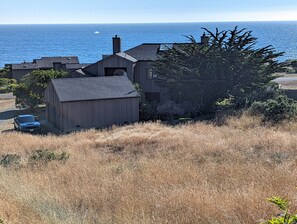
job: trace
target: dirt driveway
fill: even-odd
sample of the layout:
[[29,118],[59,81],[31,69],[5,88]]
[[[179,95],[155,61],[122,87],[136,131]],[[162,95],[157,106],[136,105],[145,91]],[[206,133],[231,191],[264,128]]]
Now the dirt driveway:
[[[21,114],[28,113],[28,111],[21,109],[15,107],[15,98],[11,93],[7,94],[0,94],[0,133],[3,132],[8,132],[13,130],[13,118],[18,115]],[[45,119],[45,110],[43,109],[41,110],[34,115],[36,115],[40,118],[42,126],[42,134],[46,134],[50,132],[54,133],[58,131],[48,123]]]
[[21,111],[15,107],[15,97],[11,94],[13,93],[9,93],[7,94],[0,94],[0,132],[2,131],[9,130],[13,129],[13,118]]

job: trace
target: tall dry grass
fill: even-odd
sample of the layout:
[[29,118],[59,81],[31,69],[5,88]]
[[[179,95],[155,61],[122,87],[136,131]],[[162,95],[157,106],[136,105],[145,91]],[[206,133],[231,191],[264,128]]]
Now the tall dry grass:
[[[279,212],[266,202],[267,197],[278,195],[292,199],[293,209],[296,208],[297,160],[296,124],[291,123],[276,127],[262,127],[257,119],[246,117],[229,119],[225,125],[219,126],[203,123],[196,123],[172,127],[156,123],[139,124],[123,127],[115,127],[110,130],[100,131],[93,130],[62,136],[33,136],[15,133],[5,133],[0,136],[0,154],[17,154],[21,156],[21,167],[0,167],[0,217],[7,223],[213,223],[257,223]],[[34,150],[45,149],[70,153],[70,158],[64,163],[55,161],[33,166],[28,163],[28,158]]]

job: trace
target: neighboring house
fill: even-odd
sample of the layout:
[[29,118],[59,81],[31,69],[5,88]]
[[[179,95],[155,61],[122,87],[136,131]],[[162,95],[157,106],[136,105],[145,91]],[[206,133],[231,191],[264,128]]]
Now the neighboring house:
[[63,70],[69,72],[69,73],[73,71],[84,67],[90,65],[88,64],[80,64],[77,56],[68,56],[66,57],[43,57],[40,59],[35,59],[31,62],[24,62],[20,64],[10,64],[4,65],[10,68],[10,77],[19,81],[23,76],[35,70],[48,70],[52,69],[59,70]]
[[25,75],[35,70],[38,70],[38,68],[37,64],[33,63],[25,63],[25,62],[20,64],[16,64],[4,65],[10,68],[10,73],[9,78],[16,79],[18,81]]
[[290,98],[297,100],[297,76],[293,76],[293,75],[291,76],[287,76],[278,78],[274,80],[274,82],[278,83],[281,90],[283,90],[286,95]]
[[[171,95],[167,88],[162,87],[157,84],[156,81],[157,76],[153,68],[152,62],[158,59],[160,52],[166,51],[169,48],[174,48],[188,43],[145,43],[123,52],[121,50],[121,39],[116,35],[113,39],[113,54],[108,56],[103,56],[103,59],[95,63],[73,72],[68,75],[71,77],[97,77],[112,76],[125,75],[134,83],[138,83],[140,86],[147,101],[154,101],[157,103],[164,103],[171,99]],[[208,44],[209,37],[204,34],[201,38],[201,44]]]
[[90,128],[104,128],[116,124],[118,125],[131,123],[139,121],[139,95],[128,78],[124,76],[115,76],[111,77],[97,77],[73,78],[53,79],[46,89],[46,105],[47,109],[46,116],[48,121],[61,131],[64,132]]

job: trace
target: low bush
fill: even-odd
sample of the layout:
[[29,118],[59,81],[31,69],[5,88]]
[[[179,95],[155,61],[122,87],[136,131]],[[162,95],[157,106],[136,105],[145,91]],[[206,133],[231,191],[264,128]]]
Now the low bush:
[[0,78],[9,78],[10,76],[10,70],[9,66],[7,66],[3,68],[0,68]]
[[142,101],[140,105],[140,120],[148,121],[149,120],[155,120],[159,118],[158,116],[157,109],[157,104],[154,102],[149,102],[145,100],[146,101]]
[[291,66],[296,69],[297,69],[297,60],[293,60],[291,63]]
[[29,162],[30,164],[47,163],[51,161],[65,161],[69,158],[69,154],[65,153],[67,152],[62,152],[61,154],[53,152],[54,151],[46,150],[38,150],[34,152],[34,154],[29,157]]
[[252,115],[259,115],[263,116],[263,121],[267,122],[277,123],[282,121],[286,119],[290,119],[295,117],[297,113],[297,105],[295,101],[291,99],[284,95],[280,95],[276,97],[275,98],[266,100],[267,101],[261,102],[257,101],[252,104],[249,110]]
[[0,78],[0,93],[3,93],[12,92],[17,85],[17,83],[15,79],[4,78]]
[[20,156],[16,154],[6,154],[1,156],[0,165],[4,167],[14,166],[18,166],[20,161]]

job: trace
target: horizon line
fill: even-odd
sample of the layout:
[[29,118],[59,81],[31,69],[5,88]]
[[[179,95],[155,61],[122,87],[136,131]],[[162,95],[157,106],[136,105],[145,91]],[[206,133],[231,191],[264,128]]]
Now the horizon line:
[[297,20],[237,20],[229,21],[225,20],[227,21],[194,21],[177,22],[179,21],[173,22],[109,22],[92,22],[72,23],[4,23],[0,23],[0,25],[95,25],[99,24],[106,25],[123,25],[127,24],[131,25],[136,24],[134,25],[141,24],[177,24],[196,23],[234,23],[239,22],[237,23],[252,22],[297,22]]

